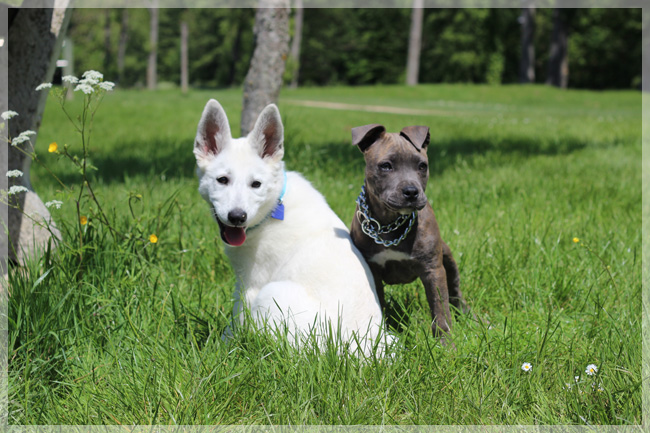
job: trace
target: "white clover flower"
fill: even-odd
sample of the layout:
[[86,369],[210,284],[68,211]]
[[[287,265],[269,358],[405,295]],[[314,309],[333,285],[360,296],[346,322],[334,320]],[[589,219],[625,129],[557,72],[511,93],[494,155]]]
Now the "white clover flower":
[[585,373],[589,375],[595,375],[598,371],[598,367],[594,364],[589,364],[586,368]]
[[66,83],[73,84],[77,84],[79,81],[80,80],[76,77],[72,75],[67,75],[62,77],[62,81]]
[[36,87],[35,90],[38,91],[51,88],[52,87],[52,83],[42,83]]
[[22,192],[26,192],[29,190],[25,187],[20,185],[13,185],[15,186],[11,186],[8,192],[9,195],[12,195],[17,194]]
[[7,178],[8,177],[18,177],[23,176],[23,172],[19,170],[11,170],[6,173]]
[[526,372],[530,372],[532,369],[532,364],[527,362],[526,362],[522,364],[521,369]]
[[92,86],[84,83],[83,84],[79,84],[75,87],[74,91],[76,91],[80,90],[84,93],[86,94],[90,94],[94,92],[94,90]]
[[14,111],[10,110],[3,112],[0,116],[3,120],[9,120],[14,117],[19,115],[18,114],[18,113]]
[[93,70],[87,70],[89,71],[85,71],[82,75],[82,77],[86,79],[91,80],[99,81],[103,79],[103,74],[97,71]]
[[56,209],[60,209],[63,202],[58,200],[53,200],[45,203],[45,205],[48,209],[49,208],[53,205]]
[[112,91],[112,90],[115,85],[115,83],[109,81],[106,81],[99,83],[99,87],[104,90],[108,91]]

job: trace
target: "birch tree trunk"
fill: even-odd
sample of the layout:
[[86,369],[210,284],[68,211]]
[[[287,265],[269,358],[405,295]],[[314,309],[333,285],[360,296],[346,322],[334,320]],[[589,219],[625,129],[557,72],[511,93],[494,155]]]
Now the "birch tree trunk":
[[241,135],[245,137],[252,129],[259,114],[266,105],[277,102],[282,83],[282,78],[289,49],[289,0],[262,0],[256,14],[254,29],[256,43],[247,75],[244,82],[243,105],[241,123]]
[[552,39],[550,49],[548,68],[548,74],[546,83],[557,87],[564,88],[568,86],[569,71],[568,56],[568,29],[566,21],[565,11],[556,7],[553,11],[553,22]]
[[423,0],[414,0],[413,2],[408,50],[407,68],[406,75],[406,85],[417,85],[419,80],[419,71],[422,35],[423,11]]
[[535,81],[535,47],[534,42],[536,26],[535,17],[536,13],[535,6],[531,3],[527,6],[523,8],[520,18],[522,31],[521,36],[521,54],[519,80],[522,83],[531,83]]
[[159,17],[158,0],[153,0],[151,9],[149,7],[150,15],[150,48],[147,67],[147,88],[150,90],[155,90],[157,86],[157,60],[158,38]]
[[292,79],[290,87],[293,88],[298,88],[300,65],[300,56],[302,35],[302,31],[304,15],[303,0],[296,0],[296,10],[294,18],[294,33],[291,48],[291,57],[293,60],[293,64]]
[[[32,130],[38,132],[47,96],[47,90],[38,92],[34,89],[41,83],[51,81],[72,10],[69,6],[69,0],[47,1],[48,7],[9,9],[9,27],[6,42],[0,49],[0,64],[8,64],[7,76],[7,93],[3,94],[1,106],[20,113],[8,122],[8,132],[10,137],[15,137],[25,130]],[[8,170],[22,170],[23,176],[10,179],[7,186],[19,185],[26,187],[28,191],[10,196],[10,204],[21,209],[21,212],[10,206],[6,214],[9,233],[7,248],[2,248],[1,266],[6,273],[6,259],[22,264],[29,258],[39,254],[48,243],[53,235],[60,238],[60,234],[53,224],[49,212],[37,194],[32,191],[30,180],[30,168],[31,160],[15,148],[7,144],[3,144],[7,149]],[[31,142],[36,143],[36,136],[31,136]],[[23,6],[31,6],[30,2],[25,2]],[[22,143],[29,149],[30,143]]]

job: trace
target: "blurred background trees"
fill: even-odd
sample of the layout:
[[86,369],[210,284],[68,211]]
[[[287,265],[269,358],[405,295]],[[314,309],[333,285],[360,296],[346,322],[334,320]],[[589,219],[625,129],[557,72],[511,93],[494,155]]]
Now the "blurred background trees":
[[[179,86],[181,81],[181,22],[188,23],[188,84],[195,87],[228,87],[241,85],[247,72],[254,47],[254,9],[159,9],[158,40],[154,47],[150,41],[151,15],[147,9],[76,9],[73,14],[68,36],[74,43],[74,71],[82,71],[103,65],[105,76],[119,80],[120,87],[147,87],[147,63],[153,48],[157,48],[157,87]],[[298,75],[297,85],[327,85],[400,84],[406,82],[407,62],[412,16],[412,9],[307,9],[302,10],[301,29],[294,28],[296,11],[292,11],[291,33],[294,38],[300,31],[301,40],[298,59],[291,59],[283,77],[288,85]],[[641,83],[641,9],[565,9],[557,11],[537,8],[532,16],[534,30],[531,36],[534,52],[527,75],[539,83],[563,84],[556,74],[565,70],[568,87],[597,89],[614,88],[639,88]],[[418,83],[477,83],[504,84],[520,82],[523,52],[522,32],[531,30],[523,23],[531,19],[523,9],[423,9]],[[557,49],[563,38],[566,46],[565,52]],[[562,70],[562,59],[567,62]]]

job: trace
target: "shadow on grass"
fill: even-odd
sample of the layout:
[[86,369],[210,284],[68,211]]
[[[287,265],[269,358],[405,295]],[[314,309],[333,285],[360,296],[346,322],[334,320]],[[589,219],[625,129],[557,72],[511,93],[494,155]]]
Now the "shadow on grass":
[[[195,174],[195,160],[192,151],[192,140],[164,139],[152,143],[132,142],[119,143],[109,152],[98,151],[93,153],[92,161],[98,170],[94,175],[95,179],[100,179],[105,183],[122,182],[126,177],[163,176],[167,178],[193,178]],[[490,153],[506,156],[515,155],[521,159],[538,155],[556,155],[567,154],[583,149],[591,144],[584,140],[573,138],[567,138],[560,140],[503,138],[492,140],[482,138],[476,139],[457,138],[443,141],[433,141],[429,147],[430,171],[438,175],[458,162],[458,158],[470,158],[474,156]],[[348,143],[332,142],[315,144],[301,143],[289,143],[285,153],[285,161],[288,169],[302,172],[309,178],[312,173],[319,172],[325,175],[334,175],[339,176],[343,173],[355,173],[363,168],[363,157],[357,148]],[[59,173],[64,182],[75,182],[79,176],[73,173]]]

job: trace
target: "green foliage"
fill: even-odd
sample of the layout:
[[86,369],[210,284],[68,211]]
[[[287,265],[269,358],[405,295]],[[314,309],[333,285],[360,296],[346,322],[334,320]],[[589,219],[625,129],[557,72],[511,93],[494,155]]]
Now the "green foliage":
[[[8,411],[10,424],[294,424],[641,424],[641,152],[641,96],[636,92],[563,91],[545,86],[428,85],[309,88],[285,91],[279,104],[286,130],[286,162],[289,169],[300,171],[323,193],[336,213],[348,224],[354,216],[354,201],[363,180],[363,156],[350,143],[350,127],[379,122],[393,132],[413,123],[431,126],[429,199],[433,205],[443,234],[459,262],[462,288],[474,315],[456,317],[453,334],[456,350],[440,346],[430,333],[428,307],[419,282],[387,288],[391,325],[400,342],[393,358],[363,360],[338,354],[336,348],[294,350],[284,338],[277,340],[248,328],[228,344],[220,339],[230,317],[234,276],[224,254],[217,227],[196,190],[192,142],[205,100],[215,96],[230,116],[231,128],[236,131],[242,93],[236,90],[178,92],[115,91],[106,95],[94,124],[90,155],[98,169],[91,178],[117,229],[128,230],[134,224],[129,203],[140,216],[143,233],[156,232],[160,240],[141,251],[127,247],[98,224],[87,235],[93,248],[80,273],[75,256],[63,246],[49,252],[38,262],[10,271]],[[49,142],[74,143],[77,136],[55,102],[49,100],[36,147],[56,175],[67,181],[78,179],[79,173],[45,151]],[[312,108],[292,104],[299,99],[429,110],[419,115]],[[49,200],[59,188],[44,169],[34,166],[31,181],[41,197]],[[51,210],[68,243],[75,235],[65,228],[77,220],[73,205]],[[585,374],[587,364],[597,364],[597,376]],[[524,361],[533,364],[530,373],[520,369]],[[82,106],[77,97],[70,108]]]
[[[322,9],[306,8],[305,12],[301,54],[299,62],[301,85],[400,83],[404,80],[410,24],[410,9]],[[433,8],[425,10],[419,81],[426,83],[514,83],[519,81],[519,69],[521,28],[518,20],[520,9]],[[240,85],[245,77],[254,48],[254,9],[208,9],[161,9],[158,51],[159,82],[179,83],[180,20],[186,20],[189,28],[189,53],[190,83],[196,87],[227,87]],[[641,66],[641,9],[622,8],[563,10],[569,26],[569,86],[584,88],[630,88],[639,86]],[[117,76],[117,50],[123,10],[76,9],[73,14],[69,34],[75,44],[75,70],[87,70],[101,63],[108,76]],[[144,83],[149,42],[149,12],[145,9],[128,9],[128,40],[122,86],[140,86]],[[536,9],[536,82],[546,81],[549,48],[552,29],[551,9]],[[110,48],[105,47],[105,25],[108,18],[110,25]],[[284,81],[289,80],[295,64],[291,62]]]

